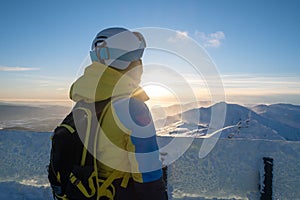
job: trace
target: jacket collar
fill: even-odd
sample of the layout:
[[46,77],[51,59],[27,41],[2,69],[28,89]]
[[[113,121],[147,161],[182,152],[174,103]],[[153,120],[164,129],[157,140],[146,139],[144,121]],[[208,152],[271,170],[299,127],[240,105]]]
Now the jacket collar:
[[87,102],[94,102],[104,100],[110,98],[118,97],[122,96],[135,97],[146,102],[149,98],[143,89],[139,87],[139,83],[130,77],[124,74],[119,71],[98,62],[94,62],[86,68],[84,74],[75,81],[71,86],[69,95],[72,100],[76,102],[83,100]]

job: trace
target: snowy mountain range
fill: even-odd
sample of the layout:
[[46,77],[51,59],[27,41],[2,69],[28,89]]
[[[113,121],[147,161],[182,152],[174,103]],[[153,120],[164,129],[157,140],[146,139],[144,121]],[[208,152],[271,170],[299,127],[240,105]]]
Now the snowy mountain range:
[[[221,137],[226,138],[242,138],[278,140],[287,140],[296,141],[300,140],[300,128],[299,124],[300,120],[300,106],[287,104],[261,105],[248,108],[237,104],[218,103],[212,106],[192,109],[182,113],[171,116],[168,116],[164,119],[160,119],[155,122],[158,128],[159,133],[163,135],[170,134],[176,134],[189,133],[190,136],[195,137],[200,137],[207,134],[208,127],[211,120],[211,113],[213,108],[221,105],[218,104],[225,104],[226,110],[226,115],[224,124],[225,130],[222,131]],[[199,120],[195,119],[195,113],[199,116]],[[181,119],[183,115],[185,119]],[[173,126],[177,123],[177,126]]]
[[[177,134],[184,134],[185,136],[198,137],[206,135],[211,119],[212,109],[221,105],[226,108],[226,116],[221,137],[226,138],[242,138],[280,140],[285,140],[296,141],[300,140],[300,106],[296,105],[286,104],[258,105],[257,106],[247,107],[236,104],[230,104],[222,102],[206,107],[190,108],[196,104],[186,104],[182,106],[174,105],[167,107],[152,108],[151,110],[157,130],[160,135]],[[69,111],[70,113],[70,108],[61,106],[30,106],[5,104],[0,106],[0,129],[37,131],[44,132],[51,132],[62,120]],[[202,103],[203,106],[208,102]]]
[[252,110],[261,115],[264,117],[273,119],[278,121],[291,127],[298,128],[299,130],[300,126],[300,122],[299,124],[300,116],[300,106],[288,104],[274,104],[269,106],[265,105],[258,105],[251,108]]
[[65,106],[49,105],[39,105],[35,106],[29,105],[7,104],[2,103],[0,106],[0,129],[24,130],[35,131],[44,131],[42,132],[52,131],[61,121],[64,117],[70,110],[70,108]]

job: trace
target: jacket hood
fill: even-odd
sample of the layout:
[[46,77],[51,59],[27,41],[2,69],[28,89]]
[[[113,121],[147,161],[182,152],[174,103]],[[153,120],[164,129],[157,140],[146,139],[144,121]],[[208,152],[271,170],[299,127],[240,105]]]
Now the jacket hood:
[[104,100],[110,98],[122,96],[135,97],[146,102],[149,98],[143,89],[139,87],[140,79],[143,71],[137,73],[138,79],[132,78],[126,74],[98,62],[94,62],[86,68],[83,75],[76,80],[71,86],[69,95],[72,100],[76,102],[83,100],[87,102],[94,102]]

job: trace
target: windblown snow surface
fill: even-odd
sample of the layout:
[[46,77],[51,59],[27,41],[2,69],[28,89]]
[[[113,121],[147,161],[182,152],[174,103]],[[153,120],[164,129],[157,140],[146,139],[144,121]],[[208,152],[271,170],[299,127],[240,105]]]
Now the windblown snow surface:
[[[256,139],[220,139],[212,151],[205,158],[199,159],[198,153],[204,139],[196,138],[186,153],[169,166],[168,170],[170,186],[169,191],[175,199],[259,199],[259,172],[262,162],[262,157],[268,156],[274,158],[273,185],[273,195],[274,199],[300,199],[300,182],[299,178],[300,172],[300,142],[292,142],[281,140],[271,141]],[[167,138],[159,138],[166,143]],[[185,138],[180,139],[185,140]]]
[[[177,119],[176,115],[169,117],[170,123],[166,126],[158,128],[158,140],[160,147],[164,147],[176,140],[180,144],[186,144],[193,140],[184,153],[179,158],[172,161],[181,152],[176,152],[180,147],[162,153],[163,162],[168,165],[168,190],[170,199],[192,200],[197,199],[259,199],[259,188],[260,176],[259,171],[261,167],[263,157],[270,157],[274,158],[273,177],[273,199],[300,199],[300,152],[299,129],[299,107],[280,105],[274,106],[257,106],[251,109],[237,105],[228,105],[226,119],[223,130],[218,133],[220,137],[212,150],[203,158],[199,158],[199,152],[205,141],[211,137],[206,133],[209,121],[209,108],[199,108],[201,115],[201,124],[192,125],[193,116],[186,115],[186,120],[179,123],[171,123],[172,119]],[[51,191],[48,184],[46,167],[49,161],[51,132],[36,132],[2,129],[0,133],[0,199],[25,200],[52,199]],[[288,117],[293,116],[290,121],[276,112],[277,108]],[[284,112],[288,108],[288,112]]]

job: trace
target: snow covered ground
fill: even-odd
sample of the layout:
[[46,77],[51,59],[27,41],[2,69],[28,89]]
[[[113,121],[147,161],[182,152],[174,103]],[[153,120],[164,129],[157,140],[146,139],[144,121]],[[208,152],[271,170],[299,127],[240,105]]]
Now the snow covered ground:
[[[168,169],[169,175],[169,192],[173,199],[259,199],[259,167],[262,162],[262,157],[266,156],[270,156],[274,158],[274,199],[295,199],[300,198],[300,142],[296,141],[235,138],[223,138],[219,140],[213,150],[204,158],[200,159],[198,156],[199,150],[203,142],[203,138],[195,138],[192,144],[186,152],[177,160],[170,165]],[[50,133],[36,132],[12,131],[1,131],[0,132],[0,199],[23,200],[52,199],[50,190],[47,184],[46,167],[48,160],[50,145]],[[163,146],[169,143],[174,137],[165,137],[159,137],[159,145]],[[168,152],[164,157],[166,163],[173,158],[172,152]],[[175,137],[184,142],[187,137]]]
[[48,200],[53,199],[52,196],[51,192],[49,187],[45,186],[35,186],[17,182],[13,181],[9,181],[7,182],[0,182],[0,199],[3,200]]
[[[198,157],[198,153],[204,139],[196,138],[191,146],[186,153],[168,167],[169,181],[171,186],[170,190],[173,194],[172,196],[177,199],[187,198],[190,199],[199,199],[203,198],[212,199],[259,199],[259,170],[261,166],[263,157],[272,157],[274,160],[274,167],[273,172],[274,178],[273,193],[274,199],[300,199],[300,141],[295,142],[280,140],[274,141],[270,140],[250,139],[220,139],[212,151],[205,158],[201,159]],[[161,144],[168,142],[173,139],[164,137],[159,139]],[[167,154],[166,161],[170,159]]]

